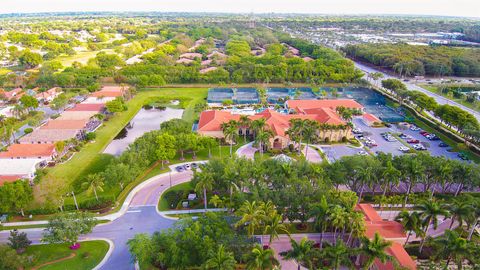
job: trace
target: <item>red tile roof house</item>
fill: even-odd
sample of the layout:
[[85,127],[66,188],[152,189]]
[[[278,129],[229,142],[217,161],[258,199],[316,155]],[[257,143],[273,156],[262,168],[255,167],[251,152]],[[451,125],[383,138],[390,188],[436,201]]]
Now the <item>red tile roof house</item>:
[[[266,123],[275,136],[269,140],[271,141],[267,148],[283,149],[291,143],[286,131],[290,128],[290,119],[308,119],[316,121],[320,123],[327,124],[334,126],[346,126],[346,123],[332,110],[328,108],[318,108],[308,113],[292,114],[284,114],[268,109],[249,117],[251,121],[261,118],[266,119]],[[225,138],[221,126],[221,125],[232,120],[238,121],[240,118],[240,114],[233,114],[228,111],[211,110],[202,112],[199,120],[197,132],[203,135],[218,138]],[[328,138],[334,141],[341,140],[344,136],[348,138],[352,136],[348,128],[344,129],[330,130],[324,130],[319,132],[320,139]],[[239,134],[250,134],[249,128],[239,128]]]
[[22,137],[18,140],[20,144],[53,144],[59,141],[63,141],[75,138],[81,139],[83,133],[81,130],[69,129],[37,129],[33,131],[33,132]]
[[38,98],[36,99],[42,102],[50,102],[63,92],[57,87],[55,87],[41,93],[39,93],[34,97]]
[[54,159],[57,155],[56,149],[54,144],[13,144],[4,152],[0,152],[0,159],[40,159],[49,161]]
[[22,88],[16,88],[10,91],[4,91],[3,93],[5,96],[7,100],[17,99],[15,98],[18,96],[20,96],[21,98],[22,92]]
[[[357,209],[361,211],[365,215],[366,235],[368,238],[372,239],[376,232],[386,240],[392,241],[392,245],[387,249],[387,253],[391,255],[398,262],[399,266],[405,269],[413,270],[417,269],[415,261],[408,254],[403,247],[403,245],[406,240],[406,235],[403,226],[399,223],[395,221],[384,221],[370,204],[358,204]],[[392,262],[388,262],[384,264],[377,260],[376,260],[372,269],[385,270],[392,270],[396,269]]]
[[84,103],[80,103],[78,104],[77,104],[73,107],[65,111],[92,111],[98,113],[104,112],[105,106],[104,104],[92,104]]

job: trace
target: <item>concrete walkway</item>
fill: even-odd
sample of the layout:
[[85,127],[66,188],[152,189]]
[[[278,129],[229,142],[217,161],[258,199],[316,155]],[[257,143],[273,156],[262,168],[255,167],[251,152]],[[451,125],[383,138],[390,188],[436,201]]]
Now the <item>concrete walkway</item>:
[[311,146],[308,146],[308,152],[306,145],[305,146],[302,150],[302,152],[305,157],[307,161],[314,163],[321,163],[323,160],[319,152]]

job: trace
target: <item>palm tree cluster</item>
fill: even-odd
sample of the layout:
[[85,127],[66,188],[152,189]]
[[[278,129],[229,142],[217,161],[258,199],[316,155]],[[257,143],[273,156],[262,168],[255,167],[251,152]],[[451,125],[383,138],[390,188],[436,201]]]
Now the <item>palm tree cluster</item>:
[[413,212],[409,212],[405,210],[399,213],[395,220],[399,221],[407,232],[407,237],[405,245],[409,243],[410,238],[413,233],[418,237],[423,238],[419,247],[420,254],[429,238],[428,231],[430,229],[437,230],[439,223],[442,219],[450,218],[449,229],[453,229],[454,225],[458,225],[457,230],[463,231],[465,229],[465,233],[468,235],[466,240],[471,241],[474,231],[479,224],[480,216],[480,200],[468,194],[464,194],[454,199],[451,203],[445,203],[435,200],[427,200],[415,206]]
[[387,253],[387,249],[391,246],[391,242],[384,240],[377,232],[372,239],[361,237],[359,243],[356,247],[351,247],[342,240],[332,242],[326,241],[319,245],[312,241],[304,238],[297,242],[293,239],[290,240],[291,244],[291,249],[280,254],[287,260],[296,260],[299,270],[304,266],[310,269],[340,269],[344,268],[353,269],[357,269],[356,265],[362,269],[370,269],[374,264],[375,260],[379,260],[382,264],[391,261],[395,264],[392,257]]

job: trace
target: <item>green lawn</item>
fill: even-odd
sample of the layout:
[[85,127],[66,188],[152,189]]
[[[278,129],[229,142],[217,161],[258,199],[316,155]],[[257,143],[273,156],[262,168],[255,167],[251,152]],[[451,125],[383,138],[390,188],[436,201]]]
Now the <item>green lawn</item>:
[[56,244],[34,245],[27,248],[26,255],[29,256],[34,256],[34,263],[32,267],[37,267],[45,263],[61,259],[67,257],[73,253],[76,253],[75,257],[56,263],[44,266],[37,269],[44,270],[62,270],[66,269],[73,270],[87,270],[92,269],[101,262],[101,261],[105,256],[109,248],[109,244],[104,241],[87,241],[85,242],[81,242],[81,247],[77,250],[70,250],[68,244]]
[[[185,106],[185,110],[183,118],[192,122],[195,116],[194,106],[205,98],[207,94],[207,88],[179,88],[171,89],[163,88],[161,89],[147,89],[139,91],[133,99],[127,102],[128,110],[124,112],[119,113],[103,124],[96,132],[97,135],[94,143],[86,144],[80,152],[76,153],[72,159],[64,164],[60,164],[52,168],[47,169],[47,177],[53,178],[57,181],[65,182],[67,186],[74,182],[76,179],[80,179],[91,173],[97,172],[102,170],[112,157],[102,153],[105,148],[128,122],[134,117],[141,107],[157,97],[180,98],[188,98],[189,100]],[[35,186],[35,196],[36,206],[39,206],[42,202],[40,198],[44,194],[48,192],[41,182]]]
[[[60,61],[64,67],[70,67],[74,62],[78,62],[83,64],[87,64],[88,60],[91,58],[95,57],[100,51],[81,51],[83,52],[78,52],[74,55],[65,55],[59,56],[56,60]],[[113,53],[114,51],[110,49],[106,49],[104,50],[100,50],[107,53]]]

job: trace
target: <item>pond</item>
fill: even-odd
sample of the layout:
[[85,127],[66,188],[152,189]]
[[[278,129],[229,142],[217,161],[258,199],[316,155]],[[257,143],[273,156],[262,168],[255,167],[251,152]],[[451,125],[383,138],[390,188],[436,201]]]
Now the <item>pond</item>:
[[161,123],[176,118],[181,118],[184,110],[182,109],[173,109],[168,107],[164,109],[159,109],[151,108],[146,109],[142,108],[135,116],[128,125],[124,127],[109,145],[105,148],[104,153],[117,156],[127,149],[128,145],[134,142],[136,138],[141,137],[145,133],[150,131],[159,129]]

